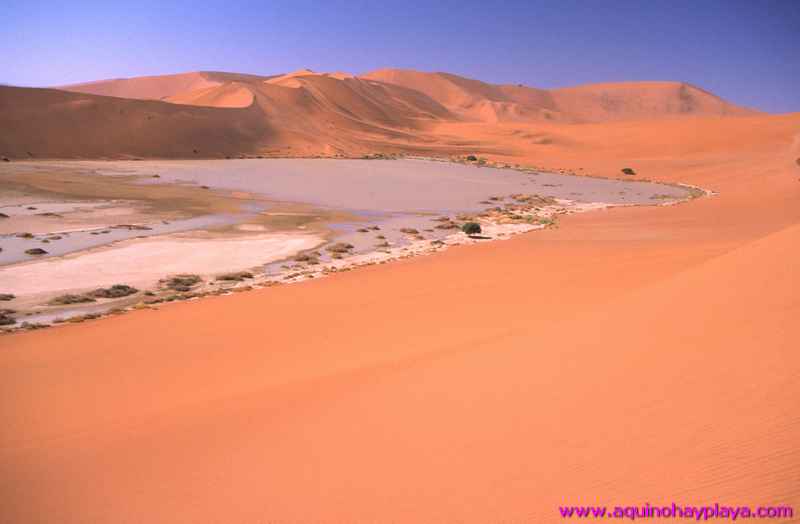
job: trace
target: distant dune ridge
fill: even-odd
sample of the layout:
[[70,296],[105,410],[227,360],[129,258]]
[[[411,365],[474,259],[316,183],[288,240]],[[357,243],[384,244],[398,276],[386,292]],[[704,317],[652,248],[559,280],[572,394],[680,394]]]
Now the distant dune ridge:
[[547,90],[517,85],[495,85],[446,73],[424,73],[411,70],[385,69],[366,74],[365,78],[401,85],[423,92],[463,117],[472,120],[492,122],[503,121],[526,121],[544,119],[571,122],[599,122],[611,120],[645,119],[677,115],[722,115],[727,116],[755,114],[755,111],[733,105],[697,87],[682,82],[633,82],[593,84],[569,88]]
[[316,73],[306,69],[282,75],[262,76],[220,72],[201,72],[107,80],[65,86],[55,89],[0,87],[0,154],[12,158],[218,157],[236,155],[294,156],[354,156],[374,152],[453,153],[463,148],[465,142],[441,137],[435,129],[441,123],[591,123],[696,116],[747,116],[759,112],[733,105],[697,87],[678,82],[637,82],[589,85],[549,90],[517,85],[495,85],[446,73],[429,73],[397,69],[383,69],[358,77],[345,73]]

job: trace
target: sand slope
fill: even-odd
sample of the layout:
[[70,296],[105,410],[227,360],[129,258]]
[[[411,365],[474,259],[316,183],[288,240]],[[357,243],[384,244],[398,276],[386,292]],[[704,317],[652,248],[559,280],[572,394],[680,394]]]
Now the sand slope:
[[357,155],[389,150],[399,151],[398,140],[406,147],[411,143],[425,143],[429,140],[414,133],[432,122],[454,118],[448,110],[422,93],[405,88],[346,76],[308,73],[273,79],[222,74],[131,79],[126,85],[130,90],[118,90],[115,83],[102,83],[99,92],[134,95],[138,98],[165,97],[163,101],[110,97],[48,89],[0,87],[0,154],[9,158],[186,157],[217,158],[234,155],[312,156]]
[[489,122],[547,120],[574,122],[593,122],[615,120],[643,119],[679,115],[743,115],[757,113],[751,110],[738,107],[692,85],[680,82],[631,82],[585,85],[572,88],[546,90],[519,85],[495,85],[446,73],[430,73],[399,69],[384,69],[365,74],[364,78],[400,85],[425,93],[453,111],[468,119]]
[[74,93],[50,89],[0,87],[0,154],[13,158],[108,158],[153,156],[160,157],[188,157],[231,154],[252,151],[259,145],[267,142],[276,134],[258,112],[248,108],[230,109],[191,107],[162,102],[127,99]]
[[179,74],[151,76],[96,81],[57,87],[58,89],[81,93],[139,99],[163,99],[184,93],[222,85],[226,83],[234,82],[262,81],[270,77],[232,73],[216,72],[192,72]]
[[[465,123],[497,124],[512,123],[546,126],[552,123],[591,123],[705,116],[734,117],[755,116],[759,113],[732,105],[696,87],[677,82],[645,82],[589,85],[565,89],[544,90],[522,86],[490,84],[449,74],[386,69],[358,77],[345,73],[317,73],[306,69],[274,77],[215,72],[202,72],[113,80],[67,86],[58,90],[0,87],[0,155],[12,158],[98,158],[157,157],[165,158],[249,156],[358,156],[377,153],[461,154],[501,152],[499,147],[482,148],[460,132],[448,136],[438,124]],[[538,138],[539,143],[549,144],[548,138]]]
[[795,348],[800,337],[800,168],[800,114],[738,118],[709,117],[581,125],[443,123],[434,130],[450,148],[467,141],[503,160],[577,168],[589,173],[616,175],[623,161],[650,178],[700,184],[720,195],[673,207],[625,208],[568,217],[559,228],[306,283],[138,312],[108,320],[0,338],[0,415],[6,424],[0,435],[0,497],[9,522],[508,522],[558,522],[561,504],[711,504],[800,506],[800,415],[800,359]]

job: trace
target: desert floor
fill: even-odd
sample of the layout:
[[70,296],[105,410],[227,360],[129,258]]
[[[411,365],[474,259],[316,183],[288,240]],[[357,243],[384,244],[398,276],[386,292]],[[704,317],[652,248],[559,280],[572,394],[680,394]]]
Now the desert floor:
[[623,208],[568,216],[557,228],[521,235],[509,241],[458,247],[430,256],[373,267],[299,284],[176,304],[99,321],[0,337],[0,480],[0,522],[559,522],[558,505],[587,504],[629,505],[666,504],[792,505],[800,511],[800,354],[800,165],[800,115],[709,118],[535,127],[540,146],[531,146],[522,124],[443,124],[438,134],[464,137],[500,160],[613,177],[628,164],[645,178],[698,185],[719,194],[671,207]]

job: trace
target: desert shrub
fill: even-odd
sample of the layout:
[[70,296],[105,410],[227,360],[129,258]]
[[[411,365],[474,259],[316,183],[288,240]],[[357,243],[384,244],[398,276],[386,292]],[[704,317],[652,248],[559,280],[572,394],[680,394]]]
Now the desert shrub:
[[45,250],[40,248],[31,248],[33,249],[28,249],[24,252],[29,255],[44,255],[49,253]]
[[628,167],[621,169],[621,172],[626,175],[635,175],[636,173],[632,168]]
[[94,302],[96,301],[93,297],[86,295],[70,294],[58,295],[60,296],[55,297],[48,302],[48,305],[52,305],[54,306],[76,304]]
[[132,287],[124,284],[115,284],[108,288],[99,288],[89,293],[88,295],[95,298],[120,298],[134,294],[138,292],[138,289]]
[[16,320],[13,318],[9,316],[4,314],[0,314],[0,326],[11,325],[16,324]]
[[180,274],[169,278],[164,281],[167,287],[176,291],[188,291],[195,285],[202,281],[200,276],[192,274]]
[[417,229],[413,228],[401,228],[400,231],[401,232],[405,234],[419,234],[419,232]]
[[34,235],[28,232],[22,232],[24,233],[19,233],[15,236],[19,238],[30,239],[34,238]]
[[352,244],[339,242],[341,243],[336,243],[331,245],[326,248],[326,250],[332,253],[347,253],[355,247]]
[[472,222],[468,222],[463,224],[461,229],[464,233],[470,236],[479,234],[483,231],[481,227],[478,223]]
[[14,294],[10,294],[4,293],[2,294],[0,294],[0,301],[9,301],[14,299],[15,298],[16,298]]
[[216,280],[221,281],[241,281],[253,278],[253,273],[246,271],[238,271],[240,272],[235,272],[223,274],[216,277]]
[[466,160],[472,162],[476,162],[478,159],[478,157],[474,155],[468,155],[466,158]]
[[360,228],[356,230],[356,231],[360,233],[367,233],[371,230],[370,229],[364,228]]

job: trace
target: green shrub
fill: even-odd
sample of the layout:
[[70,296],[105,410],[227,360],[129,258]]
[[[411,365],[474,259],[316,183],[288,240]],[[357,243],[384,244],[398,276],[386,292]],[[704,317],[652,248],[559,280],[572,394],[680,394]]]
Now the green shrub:
[[466,234],[470,236],[481,234],[482,230],[481,226],[477,223],[473,222],[468,222],[463,224],[461,230]]

